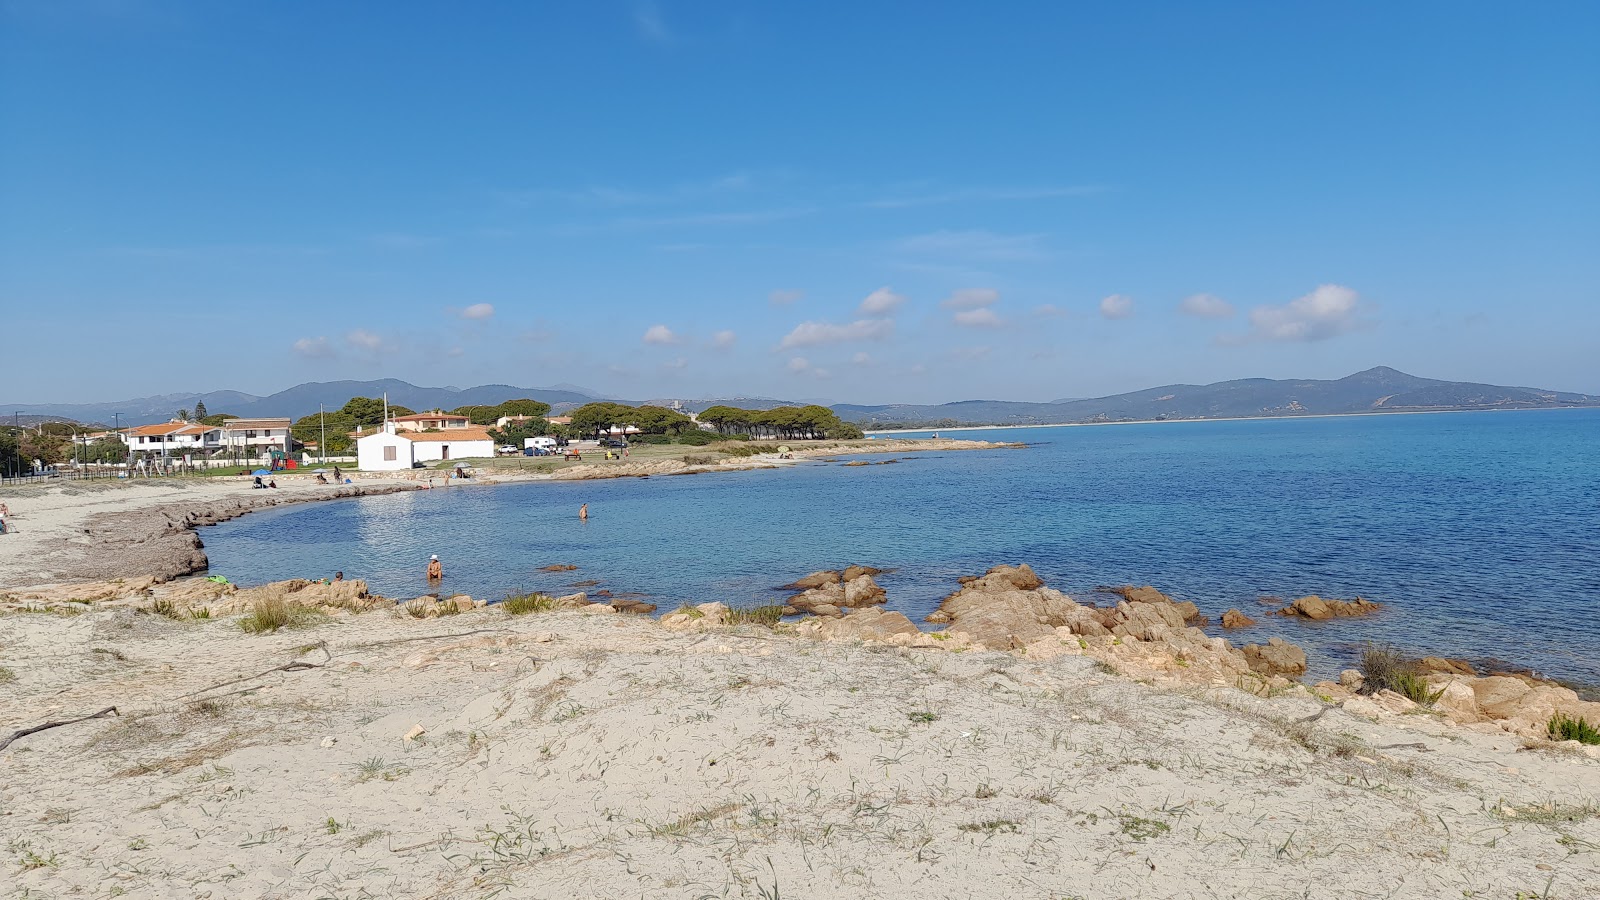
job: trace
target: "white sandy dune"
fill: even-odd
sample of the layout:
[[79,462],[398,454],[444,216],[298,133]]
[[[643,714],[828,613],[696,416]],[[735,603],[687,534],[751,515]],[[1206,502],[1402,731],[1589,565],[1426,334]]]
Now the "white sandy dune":
[[[1111,675],[1082,655],[1036,663],[1007,654],[816,643],[751,626],[719,633],[675,634],[646,619],[572,612],[511,617],[494,608],[423,621],[379,610],[263,637],[242,633],[236,621],[181,622],[125,609],[80,615],[18,614],[1,617],[0,733],[116,705],[121,715],[37,733],[0,752],[0,831],[7,896],[276,898],[1355,897],[1600,897],[1600,763],[1579,754],[1524,750],[1519,739],[1456,730],[1423,715],[1372,723],[1343,712],[1306,699],[1263,700],[1229,689],[1168,692]],[[320,665],[202,690],[297,660]]]

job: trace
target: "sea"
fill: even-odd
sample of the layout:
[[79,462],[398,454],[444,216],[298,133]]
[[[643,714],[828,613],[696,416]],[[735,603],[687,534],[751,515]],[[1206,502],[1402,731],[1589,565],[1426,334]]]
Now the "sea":
[[[966,576],[1000,563],[1028,563],[1051,585],[1086,603],[1113,604],[1105,586],[1151,584],[1213,617],[1237,607],[1260,624],[1225,634],[1237,644],[1281,636],[1306,648],[1313,678],[1336,676],[1370,643],[1533,670],[1589,689],[1600,684],[1600,408],[1047,427],[964,431],[945,435],[1024,443],[1025,448],[837,457],[778,469],[683,476],[457,487],[289,507],[257,513],[202,531],[212,570],[244,586],[295,577],[363,577],[375,593],[406,599],[429,591],[423,572],[431,553],[444,562],[444,590],[497,600],[512,592],[598,590],[646,597],[665,613],[684,603],[760,604],[784,597],[779,587],[809,572],[860,563],[884,569],[888,606],[920,621]],[[1385,605],[1372,616],[1319,623],[1273,616],[1272,597],[1366,597]],[[551,564],[576,565],[577,572],[541,573]]]

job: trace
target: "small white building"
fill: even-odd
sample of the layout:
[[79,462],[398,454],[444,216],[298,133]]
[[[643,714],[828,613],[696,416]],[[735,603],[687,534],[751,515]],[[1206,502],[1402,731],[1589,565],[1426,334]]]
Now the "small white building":
[[362,471],[390,471],[411,469],[418,462],[426,464],[449,460],[494,457],[495,451],[494,442],[483,428],[468,427],[426,432],[398,431],[393,423],[384,429],[356,438],[358,466]]

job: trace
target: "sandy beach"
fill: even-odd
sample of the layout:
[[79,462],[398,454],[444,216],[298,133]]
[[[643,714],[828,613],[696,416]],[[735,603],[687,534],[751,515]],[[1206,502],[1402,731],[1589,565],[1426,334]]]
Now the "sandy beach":
[[[1506,677],[1431,677],[1448,695],[1437,706],[1259,671],[1230,643],[1183,624],[1190,612],[1146,587],[1113,609],[1083,607],[1010,566],[958,586],[942,634],[871,606],[781,624],[740,622],[715,603],[652,620],[574,595],[571,608],[517,615],[464,598],[368,598],[362,585],[279,584],[247,592],[182,576],[205,562],[194,527],[266,506],[424,487],[428,473],[331,487],[285,476],[278,491],[252,490],[245,481],[192,479],[55,486],[6,491],[20,529],[0,549],[0,739],[45,724],[100,716],[16,737],[0,754],[0,833],[12,896],[290,897],[1284,897],[1593,897],[1600,882],[1600,749],[1540,738],[1545,709],[1591,709],[1555,687]],[[306,604],[307,614],[281,630],[252,633],[241,627],[268,595]],[[681,459],[594,465],[599,477],[683,472]],[[821,599],[848,601],[870,575],[822,588]],[[732,462],[743,467],[793,463],[756,457]],[[553,477],[509,472],[479,482]],[[883,441],[881,453],[916,448]]]

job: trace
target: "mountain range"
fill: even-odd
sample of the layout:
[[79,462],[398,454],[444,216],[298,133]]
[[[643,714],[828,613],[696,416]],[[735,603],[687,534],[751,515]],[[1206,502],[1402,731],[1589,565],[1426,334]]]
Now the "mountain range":
[[[1600,396],[1543,389],[1447,381],[1413,376],[1388,367],[1377,367],[1334,380],[1239,379],[1204,385],[1173,384],[1099,398],[1032,402],[972,400],[933,405],[831,405],[842,419],[864,425],[1002,425],[1284,416],[1350,413],[1600,406]],[[495,404],[518,397],[546,401],[558,413],[603,397],[571,384],[535,389],[501,384],[465,388],[416,386],[396,379],[307,383],[264,397],[232,391],[165,395],[113,402],[80,404],[0,404],[0,409],[35,420],[60,419],[97,423],[119,422],[125,426],[167,421],[178,408],[191,409],[202,401],[209,412],[249,417],[287,416],[296,418],[316,412],[319,405],[336,410],[353,396],[388,396],[390,402],[417,410]],[[684,408],[695,413],[716,404],[763,409],[790,403],[765,397],[731,397],[681,401]],[[634,406],[641,401],[617,400]]]

